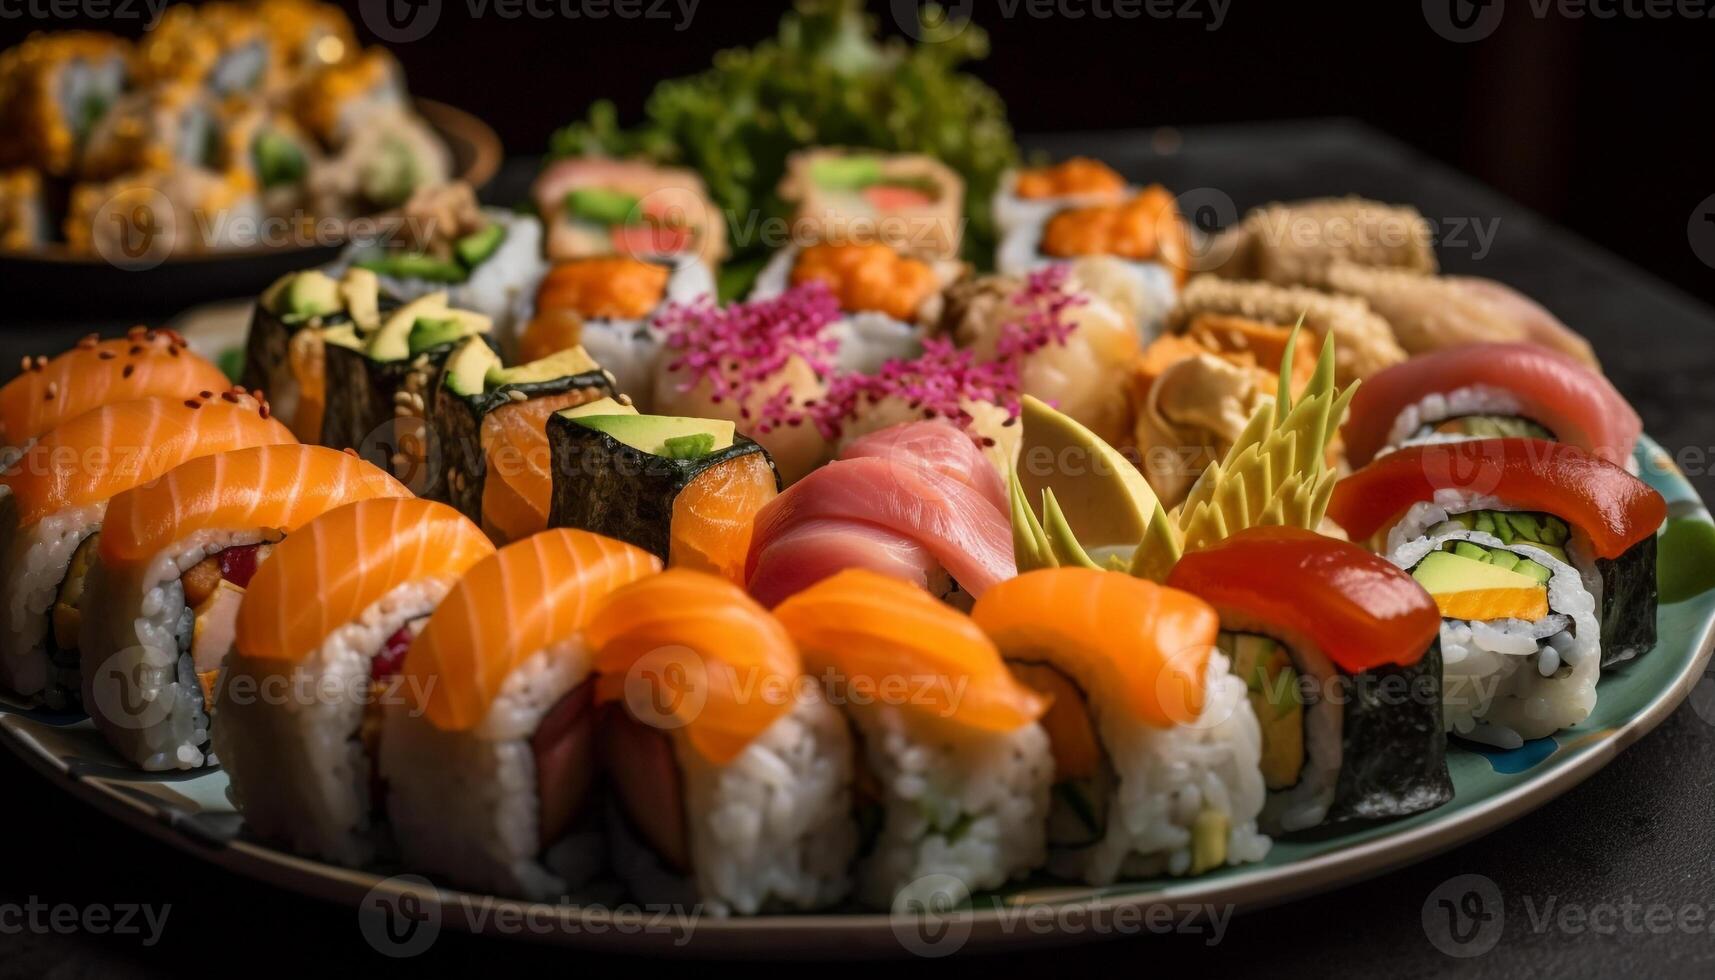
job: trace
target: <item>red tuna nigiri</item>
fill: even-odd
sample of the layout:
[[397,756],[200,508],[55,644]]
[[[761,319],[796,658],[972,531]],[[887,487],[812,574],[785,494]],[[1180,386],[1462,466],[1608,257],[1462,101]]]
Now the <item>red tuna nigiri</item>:
[[1663,496],[1620,467],[1569,445],[1529,439],[1507,438],[1413,446],[1392,452],[1337,484],[1327,514],[1355,540],[1367,540],[1400,518],[1414,504],[1433,500],[1439,490],[1498,499],[1511,508],[1554,514],[1589,535],[1598,558],[1615,558],[1657,531],[1667,516]]
[[969,433],[950,423],[917,421],[900,424],[861,437],[848,444],[840,453],[840,459],[869,458],[900,458],[930,467],[971,487],[1005,513],[1009,508],[1006,488],[999,472],[975,443]]
[[1367,380],[1352,401],[1349,420],[1342,429],[1352,465],[1363,466],[1387,445],[1398,416],[1429,396],[1477,386],[1502,390],[1518,401],[1522,415],[1551,431],[1558,442],[1567,443],[1622,466],[1630,458],[1643,428],[1640,417],[1607,379],[1570,356],[1531,343],[1498,343],[1461,346],[1428,353],[1397,364]]

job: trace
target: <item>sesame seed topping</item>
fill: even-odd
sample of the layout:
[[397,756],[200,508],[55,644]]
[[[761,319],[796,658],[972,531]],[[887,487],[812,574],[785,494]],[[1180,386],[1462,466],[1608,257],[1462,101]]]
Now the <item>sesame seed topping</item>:
[[135,365],[131,364],[127,364],[123,369],[122,374],[122,378],[129,379],[134,373],[135,369]]
[[195,409],[199,408],[202,403],[194,399],[187,399],[183,402],[188,408]]
[[115,359],[117,355],[112,350],[103,350],[99,352],[98,357],[101,360],[110,360]]

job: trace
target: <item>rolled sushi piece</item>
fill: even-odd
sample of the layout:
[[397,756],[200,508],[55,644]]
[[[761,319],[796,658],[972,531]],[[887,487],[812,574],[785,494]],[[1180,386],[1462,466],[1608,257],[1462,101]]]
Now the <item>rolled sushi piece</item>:
[[1401,817],[1438,807],[1452,799],[1454,790],[1445,760],[1439,641],[1441,617],[1434,600],[1405,571],[1356,545],[1295,527],[1259,527],[1242,530],[1210,547],[1184,554],[1165,583],[1208,602],[1219,615],[1222,631],[1217,643],[1244,684],[1261,730],[1261,771],[1269,793],[1259,820],[1269,834],[1289,833],[1325,824]]
[[858,839],[851,812],[852,740],[842,716],[803,675],[799,653],[783,625],[728,580],[686,569],[673,569],[626,586],[610,595],[588,629],[599,677],[595,696],[601,710],[599,750],[613,793],[609,837],[616,871],[644,904],[706,908],[716,915],[818,910],[842,899],[849,889],[848,869]]
[[84,150],[79,174],[87,180],[109,180],[140,172],[169,172],[185,166],[217,171],[223,163],[223,131],[219,104],[208,92],[189,83],[170,83],[154,88],[131,91],[119,97],[91,129]]
[[1357,297],[1330,294],[1306,287],[1286,287],[1264,282],[1230,280],[1207,274],[1194,277],[1185,287],[1167,320],[1166,328],[1177,334],[1194,330],[1200,320],[1221,329],[1223,321],[1235,320],[1289,329],[1299,322],[1321,340],[1331,335],[1337,339],[1337,379],[1340,385],[1368,378],[1408,357],[1395,337],[1390,323]]
[[1238,225],[1222,233],[1206,250],[1221,261],[1217,274],[1228,278],[1258,280],[1284,286],[1329,287],[1329,271],[1337,265],[1390,270],[1430,278],[1437,270],[1433,232],[1425,218],[1413,207],[1390,205],[1353,196],[1271,204],[1248,212]]
[[41,434],[0,480],[0,684],[21,697],[41,696],[51,708],[75,708],[81,695],[80,672],[81,610],[98,608],[85,603],[88,572],[94,566],[100,531],[112,497],[152,481],[187,460],[252,446],[294,443],[290,430],[268,416],[265,403],[237,390],[215,394],[148,398],[115,403],[86,411]]
[[274,414],[292,428],[302,442],[317,442],[321,440],[327,397],[325,334],[331,329],[347,340],[379,331],[384,309],[390,313],[400,305],[394,298],[382,296],[378,277],[370,270],[353,268],[337,278],[317,269],[290,273],[275,281],[259,298],[247,334],[242,380],[250,389],[267,392]]
[[726,226],[701,177],[694,170],[656,166],[643,160],[618,160],[602,157],[575,157],[558,160],[548,165],[537,179],[532,192],[547,231],[547,257],[556,262],[615,255],[641,259],[677,259],[694,256],[711,274],[727,256]]
[[913,154],[881,154],[862,149],[818,148],[796,152],[787,160],[787,170],[779,189],[779,196],[792,210],[793,240],[843,244],[881,244],[905,254],[929,260],[952,260],[959,256],[963,225],[964,182],[955,171],[931,157]]
[[51,33],[32,33],[20,44],[0,54],[0,129],[9,135],[0,148],[0,166],[27,165],[50,177],[75,177],[83,148],[92,130],[124,92],[129,72],[130,43],[112,34],[80,31],[62,31]]
[[286,67],[276,56],[267,33],[267,24],[253,4],[214,3],[199,5],[177,5],[166,11],[139,44],[137,82],[144,86],[176,83],[199,87],[220,98],[245,94],[263,94],[278,91],[287,83]]
[[413,487],[429,487],[441,465],[440,448],[433,444],[427,416],[433,405],[435,383],[448,357],[469,337],[487,340],[493,327],[488,317],[468,310],[450,308],[445,292],[435,292],[388,312],[374,331],[364,332],[354,324],[321,329],[327,402],[318,442],[334,448],[355,448]]
[[581,531],[551,530],[511,544],[474,565],[442,601],[404,655],[402,699],[385,708],[380,745],[380,774],[385,783],[388,816],[403,866],[443,877],[461,888],[540,900],[560,899],[599,869],[604,849],[590,804],[596,780],[594,650],[586,633],[600,601],[614,590],[659,571],[659,561],[634,547]]
[[[781,484],[773,463],[762,446],[737,433],[731,421],[648,415],[623,410],[598,415],[614,406],[596,404],[555,413],[546,423],[554,476],[549,526],[577,528],[625,541],[665,561],[673,554],[675,523],[713,507],[725,513],[713,500],[729,497],[734,521],[744,521],[737,505],[769,499]],[[718,554],[702,556],[702,560],[724,570],[742,562],[735,551],[748,542],[739,535],[724,535]]]
[[828,577],[776,607],[776,615],[799,646],[810,673],[821,679],[857,735],[858,751],[855,807],[862,836],[856,871],[858,899],[875,908],[900,908],[935,901],[965,902],[974,893],[999,887],[1040,867],[1046,857],[1045,830],[1054,765],[1047,734],[1040,723],[1049,701],[1012,677],[995,646],[971,618],[942,604],[911,583],[863,569],[850,569]]
[[327,511],[358,500],[409,496],[409,490],[384,472],[350,454],[320,447],[291,444],[240,449],[190,460],[152,482],[117,495],[109,505],[95,563],[86,581],[79,641],[85,709],[110,746],[128,763],[153,772],[204,766],[216,678],[234,642],[238,614],[253,576],[281,539]]
[[1662,496],[1621,468],[1570,445],[1512,438],[1413,446],[1390,453],[1337,485],[1327,514],[1356,540],[1372,540],[1389,560],[1412,573],[1440,606],[1444,620],[1441,639],[1448,731],[1509,749],[1582,722],[1596,703],[1599,668],[1638,656],[1655,644],[1656,586],[1656,534],[1667,514]]
[[1358,468],[1391,449],[1410,444],[1508,436],[1540,438],[1573,445],[1594,456],[1636,471],[1635,449],[1643,427],[1638,414],[1607,379],[1572,356],[1530,343],[1489,343],[1455,347],[1420,355],[1369,378],[1353,400],[1351,414],[1343,429],[1349,461]]
[[94,333],[80,340],[74,348],[53,358],[26,358],[18,375],[0,389],[0,455],[7,467],[40,435],[83,413],[110,404],[157,396],[182,400],[228,388],[227,380],[218,367],[190,350],[183,338],[172,330],[138,327],[131,329],[124,337],[102,340]]
[[534,217],[478,205],[474,192],[467,184],[455,183],[419,188],[403,206],[398,235],[381,244],[358,242],[349,247],[333,268],[360,267],[375,272],[385,293],[406,302],[444,291],[449,305],[483,314],[495,325],[497,337],[505,347],[523,327],[516,314],[541,280],[545,267],[541,259],[541,227]]
[[573,346],[581,346],[612,374],[618,392],[628,397],[642,411],[651,411],[655,374],[662,355],[663,333],[657,321],[671,309],[712,301],[716,286],[705,265],[688,258],[649,260],[623,255],[563,261],[548,271],[537,291],[533,315],[519,343],[520,356],[533,361]]
[[756,516],[746,568],[747,589],[762,603],[772,607],[826,577],[849,568],[861,568],[908,581],[931,594],[962,605],[1017,573],[1005,490],[996,470],[967,433],[946,421],[905,423],[852,442],[841,459],[818,469],[763,507]]
[[37,249],[53,239],[53,229],[42,174],[29,166],[0,170],[0,252],[22,252]]
[[1135,193],[1137,189],[1128,185],[1124,178],[1101,160],[1081,156],[1069,158],[1056,164],[1012,170],[1003,175],[991,203],[997,229],[1004,234],[1018,227],[1046,221],[1054,212],[1067,208],[1114,204]]
[[263,196],[265,210],[270,214],[287,214],[303,204],[303,184],[319,151],[313,140],[286,114],[257,99],[234,99],[220,107],[220,128],[223,141],[220,166],[237,183],[249,186]]
[[1071,264],[1075,269],[1095,263],[1103,279],[1116,278],[1122,282],[1104,291],[1123,302],[1145,338],[1154,336],[1189,275],[1191,258],[1188,232],[1171,193],[1159,185],[1151,185],[1115,203],[1063,207],[1035,221],[1014,227],[1003,236],[995,262],[998,273],[1020,277],[1044,265]]
[[580,347],[572,347],[537,361],[508,368],[481,338],[467,338],[448,359],[434,392],[434,403],[429,415],[442,465],[433,470],[423,496],[447,501],[501,541],[516,540],[546,529],[551,493],[547,420],[552,413],[609,398],[613,394],[609,377]]
[[250,833],[263,840],[282,842],[301,855],[357,868],[388,849],[378,768],[380,734],[385,703],[403,699],[401,670],[408,646],[461,576],[495,549],[476,525],[443,504],[408,497],[360,500],[326,512],[277,545],[251,581],[237,619],[235,644],[218,684],[211,745],[231,783],[229,791]]
[[829,331],[836,350],[834,365],[840,372],[875,373],[886,361],[911,359],[921,352],[927,325],[936,321],[942,312],[942,292],[965,274],[965,265],[950,259],[924,259],[883,243],[843,241],[789,247],[775,254],[760,274],[749,298],[753,301],[775,300],[792,288],[820,282],[833,292],[842,316]]
[[1064,567],[1032,571],[996,586],[978,600],[972,614],[1020,680],[1053,701],[1043,723],[1053,746],[1053,805],[1047,820],[1050,871],[1099,886],[1123,878],[1198,875],[1226,866],[1263,860],[1272,842],[1257,829],[1267,793],[1261,772],[1262,736],[1242,679],[1231,672],[1229,658],[1216,646],[1220,624],[1214,608],[1190,594],[1119,573]]
[[[99,257],[128,269],[159,260],[257,246],[255,230],[266,216],[254,188],[233,180],[225,173],[199,165],[183,164],[164,169],[129,172],[107,181],[88,181],[74,185],[62,227],[67,247],[78,255]],[[130,234],[139,227],[153,228],[153,237]],[[112,220],[116,213],[129,216],[126,222]]]

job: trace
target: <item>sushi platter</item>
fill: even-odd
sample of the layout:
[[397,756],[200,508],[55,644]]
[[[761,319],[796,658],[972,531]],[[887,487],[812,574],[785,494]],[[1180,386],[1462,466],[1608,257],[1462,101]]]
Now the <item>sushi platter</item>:
[[[753,140],[760,183],[731,180],[727,147],[673,142],[698,121],[661,117],[628,134],[599,109],[558,136],[522,208],[493,207],[443,172],[389,201],[404,232],[284,273],[208,326],[139,327],[24,361],[0,397],[0,740],[70,792],[151,835],[243,875],[378,913],[408,905],[415,920],[495,935],[526,915],[538,940],[663,954],[926,955],[1091,939],[1090,915],[1258,909],[1378,874],[1490,832],[1569,790],[1655,727],[1693,691],[1715,646],[1715,532],[1709,512],[1574,327],[1510,284],[1444,272],[1426,219],[1411,205],[1349,196],[1271,203],[1205,229],[1154,173],[1072,152],[1024,161],[984,87],[908,46],[873,42],[848,3],[791,14],[834,19],[759,52],[790,72],[805,37],[842,36],[876,83],[908,69],[970,104],[970,127],[928,148],[891,133]],[[778,242],[745,232],[747,201],[782,221]],[[257,0],[256,8],[296,25],[302,0]],[[744,84],[730,64],[698,80],[698,91]],[[14,72],[70,71],[41,50]],[[398,86],[345,84],[390,106]],[[894,119],[947,108],[901,103]]]

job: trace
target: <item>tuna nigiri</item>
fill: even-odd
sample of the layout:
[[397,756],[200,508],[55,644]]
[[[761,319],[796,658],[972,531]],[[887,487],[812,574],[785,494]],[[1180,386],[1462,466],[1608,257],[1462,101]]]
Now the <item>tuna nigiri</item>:
[[125,337],[102,341],[94,334],[81,340],[75,348],[50,360],[43,358],[26,359],[20,374],[0,389],[0,446],[21,447],[64,421],[103,405],[157,396],[181,399],[195,397],[201,391],[224,391],[229,382],[215,365],[189,350],[183,338],[171,330],[149,330],[139,326]]
[[[840,560],[881,572],[896,571],[909,544],[921,548],[931,559],[906,561],[905,566],[936,567],[936,576],[916,579],[918,584],[944,594],[955,584],[973,597],[1015,573],[1008,517],[996,501],[994,484],[980,475],[981,460],[950,455],[934,455],[940,466],[923,464],[915,454],[919,437],[904,430],[861,448],[876,454],[838,461],[812,473],[759,512],[746,571],[751,593],[766,604],[774,604],[813,583],[831,563],[817,552],[827,544],[828,522],[846,523],[865,545],[847,550]],[[793,533],[811,522],[818,524],[817,534]]]
[[807,666],[827,685],[830,699],[842,707],[862,738],[860,809],[878,813],[879,830],[858,868],[860,898],[877,907],[893,908],[897,899],[933,900],[913,891],[938,879],[958,880],[961,887],[946,898],[961,902],[973,891],[997,887],[1041,864],[1052,766],[1047,738],[1038,722],[1049,701],[1015,679],[984,632],[967,616],[939,602],[912,584],[862,569],[849,569],[819,582],[782,603],[775,612],[802,649]]
[[442,874],[460,886],[540,899],[557,896],[578,885],[592,855],[579,843],[596,771],[592,656],[586,630],[603,599],[616,589],[660,571],[659,561],[637,548],[583,531],[551,530],[517,541],[474,565],[437,608],[404,657],[402,700],[387,705],[381,737],[381,773],[387,782],[387,813],[407,865]]
[[826,906],[844,896],[856,835],[850,813],[851,739],[839,714],[802,675],[798,650],[782,624],[727,579],[684,569],[673,569],[619,589],[608,598],[588,630],[598,673],[597,701],[608,706],[602,720],[602,756],[624,818],[611,823],[616,868],[646,904],[674,894],[692,894],[699,905],[748,914],[770,908],[805,910]]
[[1360,468],[1384,450],[1419,441],[1448,441],[1492,435],[1535,433],[1575,446],[1595,456],[1620,465],[1629,465],[1643,426],[1637,414],[1608,380],[1572,356],[1529,343],[1470,344],[1431,352],[1393,366],[1366,381],[1352,402],[1350,418],[1343,430],[1351,463]]
[[[212,741],[249,831],[263,839],[284,841],[301,854],[357,867],[370,858],[385,835],[377,825],[384,787],[376,769],[382,711],[387,701],[401,698],[398,674],[406,649],[431,612],[468,568],[494,552],[494,547],[475,525],[447,505],[413,498],[376,498],[349,503],[317,518],[280,543],[252,580],[238,616],[235,645],[221,680]],[[266,692],[319,692],[315,697],[267,696]]]
[[247,394],[227,391],[217,398],[210,392],[189,397],[154,398],[115,403],[87,411],[42,434],[0,479],[0,634],[0,682],[22,696],[43,695],[52,706],[74,705],[78,698],[80,606],[108,501],[112,496],[152,480],[188,459],[250,446],[294,443],[291,432],[268,416],[266,406]]
[[409,491],[385,472],[351,454],[316,446],[279,445],[242,449],[188,461],[157,480],[116,496],[108,508],[96,565],[87,584],[86,608],[103,611],[83,618],[79,641],[86,709],[112,746],[126,758],[145,769],[193,768],[202,765],[215,677],[233,643],[237,616],[251,581],[277,541],[329,510],[357,500],[410,496]]
[[996,586],[977,601],[972,616],[1023,680],[1055,700],[1044,723],[1054,744],[1055,804],[1049,819],[1050,869],[1098,885],[1123,875],[1192,874],[1265,857],[1270,842],[1255,829],[1266,791],[1260,771],[1260,732],[1242,680],[1230,674],[1228,659],[1214,647],[1220,625],[1214,610],[1192,595],[1119,573],[1064,567],[1030,572]]

